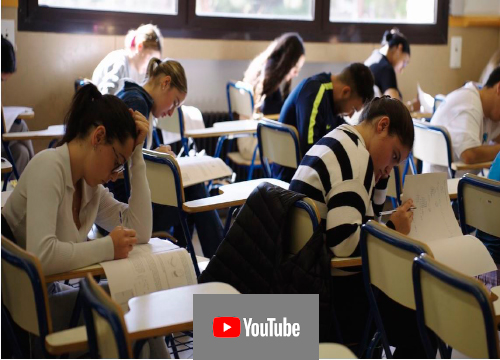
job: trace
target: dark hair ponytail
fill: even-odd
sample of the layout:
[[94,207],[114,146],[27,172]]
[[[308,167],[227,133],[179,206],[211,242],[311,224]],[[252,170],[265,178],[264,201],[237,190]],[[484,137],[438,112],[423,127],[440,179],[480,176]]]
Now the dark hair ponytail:
[[85,85],[77,91],[73,98],[70,109],[66,115],[64,120],[66,132],[64,136],[59,143],[60,146],[75,139],[82,139],[90,132],[92,128],[102,125],[106,128],[106,140],[109,142],[116,139],[122,144],[129,138],[137,139],[137,135],[135,122],[125,103],[114,95],[102,95],[94,84],[89,83]]
[[389,135],[397,135],[402,144],[410,149],[413,147],[414,137],[414,130],[412,118],[407,108],[400,100],[392,98],[387,95],[380,97],[376,97],[365,106],[359,118],[359,123],[366,122],[372,122],[376,119],[382,116],[386,116],[390,118],[390,123],[388,131]]
[[385,31],[381,44],[384,45],[388,44],[389,48],[391,48],[395,46],[399,46],[401,43],[402,47],[402,52],[410,54],[410,45],[407,39],[404,34],[400,32],[398,28],[393,28],[393,29]]

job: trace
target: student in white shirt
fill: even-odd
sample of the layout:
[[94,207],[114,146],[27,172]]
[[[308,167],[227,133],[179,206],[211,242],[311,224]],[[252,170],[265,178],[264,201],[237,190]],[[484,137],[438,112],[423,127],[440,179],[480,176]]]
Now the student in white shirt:
[[[477,84],[471,82],[447,95],[444,102],[438,108],[431,120],[431,124],[443,126],[447,129],[450,135],[452,144],[452,161],[462,161],[467,164],[479,163],[493,160],[500,151],[500,67],[497,67],[491,74],[483,88],[479,88]],[[448,168],[424,163],[422,172],[447,172]],[[460,177],[465,172],[456,172],[455,176]]]
[[[7,235],[20,246],[38,257],[45,275],[63,272],[108,260],[127,258],[135,243],[148,243],[152,230],[151,198],[142,153],[142,146],[148,130],[148,122],[142,114],[129,110],[123,101],[112,95],[102,95],[93,84],[87,84],[76,93],[65,120],[66,132],[58,148],[43,150],[31,160],[2,211],[2,234]],[[68,327],[78,290],[60,283],[51,283],[48,288],[51,313],[55,332]],[[101,184],[116,180],[126,161],[131,161],[131,195],[127,205],[118,201]],[[90,241],[87,236],[94,222],[111,232],[108,236]],[[159,344],[159,356],[166,356],[163,339],[154,342]]]
[[134,30],[130,30],[125,39],[125,48],[111,52],[101,61],[94,71],[92,78],[92,82],[97,85],[99,91],[103,94],[115,94],[123,87],[124,79],[130,80],[136,83],[141,84],[144,80],[149,60],[154,57],[161,58],[161,46],[163,38],[157,26],[150,24],[145,24]]

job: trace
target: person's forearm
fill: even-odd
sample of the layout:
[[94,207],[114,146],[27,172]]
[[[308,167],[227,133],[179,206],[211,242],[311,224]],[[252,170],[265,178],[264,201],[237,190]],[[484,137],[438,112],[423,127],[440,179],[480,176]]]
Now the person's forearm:
[[468,149],[462,152],[461,159],[464,163],[469,164],[479,163],[483,162],[492,161],[500,151],[500,144],[496,144],[494,145],[485,145],[473,148]]

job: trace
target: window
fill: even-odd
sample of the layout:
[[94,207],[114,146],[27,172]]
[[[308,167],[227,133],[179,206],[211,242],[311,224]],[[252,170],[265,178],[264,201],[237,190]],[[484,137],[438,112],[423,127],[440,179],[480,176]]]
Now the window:
[[196,0],[196,16],[226,17],[262,19],[278,19],[301,20],[311,21],[314,20],[314,0],[286,0],[280,1],[258,0],[253,1],[237,0],[222,1],[202,0]]
[[429,24],[434,24],[436,17],[436,10],[437,0],[342,0],[330,0],[330,22],[386,23]]
[[127,1],[119,0],[39,0],[38,2],[39,6],[45,6],[53,8],[78,9],[81,10],[108,11],[118,12],[141,13],[164,14],[177,15],[177,0],[131,0]]
[[384,31],[396,26],[407,36],[411,44],[443,44],[447,42],[449,0],[19,0],[19,30],[34,31],[69,32],[108,34],[124,34],[130,29],[145,23],[153,23],[159,26],[164,36],[217,39],[271,40],[284,32],[292,31],[299,32],[305,41],[324,42],[365,42],[378,43]]

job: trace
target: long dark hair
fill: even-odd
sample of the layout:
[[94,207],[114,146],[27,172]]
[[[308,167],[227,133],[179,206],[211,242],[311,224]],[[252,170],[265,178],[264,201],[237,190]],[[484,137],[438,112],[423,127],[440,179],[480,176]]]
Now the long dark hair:
[[105,126],[106,132],[106,141],[110,142],[116,138],[122,144],[129,138],[137,139],[137,135],[135,122],[126,105],[122,100],[113,95],[102,95],[94,84],[89,83],[85,85],[77,91],[73,98],[70,109],[66,115],[64,121],[66,130],[64,136],[58,144],[61,145],[69,142],[75,139],[81,139],[85,138],[92,128],[101,125]]
[[[297,63],[301,56],[306,54],[303,41],[299,34],[291,32],[283,34],[272,42],[267,49],[254,59],[245,73],[243,81],[253,85],[255,104],[257,109],[261,106],[266,96],[272,94],[279,88],[286,76]],[[282,94],[284,99],[289,95],[291,86],[291,80],[285,83]]]
[[401,43],[402,47],[402,52],[410,54],[410,45],[407,39],[404,34],[400,32],[398,28],[393,28],[393,29],[385,31],[384,35],[383,36],[381,44],[384,45],[388,44],[389,48],[391,48],[395,46],[399,46]]
[[1,40],[1,73],[12,73],[16,72],[16,57],[13,45],[10,41],[6,39],[2,35]]
[[399,100],[386,95],[380,97],[376,97],[365,106],[359,118],[359,123],[366,122],[372,122],[376,119],[382,116],[387,116],[390,120],[389,128],[388,131],[389,135],[397,135],[402,144],[410,149],[413,147],[414,137],[414,130],[412,117],[404,104]]

